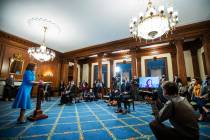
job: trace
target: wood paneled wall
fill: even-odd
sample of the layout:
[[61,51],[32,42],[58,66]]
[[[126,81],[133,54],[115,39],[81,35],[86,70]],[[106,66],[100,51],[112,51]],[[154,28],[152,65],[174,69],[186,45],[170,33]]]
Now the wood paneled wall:
[[53,88],[58,87],[60,80],[60,74],[61,66],[60,57],[60,53],[56,52],[56,56],[55,60],[50,62],[46,62],[42,63],[35,60],[28,55],[27,51],[28,47],[37,46],[39,46],[38,45],[32,42],[27,41],[18,37],[5,33],[0,31],[0,78],[2,79],[6,79],[9,75],[9,70],[10,58],[14,56],[14,54],[21,54],[23,58],[24,62],[23,67],[23,71],[21,75],[15,75],[15,79],[18,80],[22,80],[22,77],[24,72],[26,68],[28,63],[36,63],[37,67],[36,72],[36,80],[52,81],[52,86],[55,87]]

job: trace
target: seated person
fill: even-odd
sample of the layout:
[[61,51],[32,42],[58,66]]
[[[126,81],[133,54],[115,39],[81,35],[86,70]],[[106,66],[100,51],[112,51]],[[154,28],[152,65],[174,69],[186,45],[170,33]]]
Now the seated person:
[[117,105],[117,98],[119,97],[120,93],[119,89],[113,89],[109,94],[108,106],[113,106]]
[[207,77],[206,79],[206,83],[204,87],[203,86],[202,95],[198,97],[197,98],[197,105],[199,109],[200,116],[198,120],[201,121],[206,119],[207,118],[207,114],[209,114],[210,112],[205,106],[210,100],[209,101],[210,97],[210,77]]
[[77,96],[76,93],[76,88],[77,88],[74,81],[72,80],[70,85],[68,89],[67,87],[66,93],[67,93],[69,98],[69,102],[72,103],[74,97],[75,98]]
[[[157,108],[156,103],[155,101],[151,101],[152,106],[155,117],[155,120],[153,121],[149,124],[151,129],[158,140],[167,139],[172,139],[176,140],[181,139],[189,140],[193,139],[198,140],[199,138],[199,129],[196,116],[195,116],[193,108],[189,103],[186,98],[182,97],[178,95],[178,89],[175,83],[169,82],[168,82],[163,85],[163,94],[166,99],[168,99],[163,108],[159,111]],[[162,122],[167,121],[165,120],[169,120],[173,127],[165,126]]]
[[44,88],[45,100],[48,101],[50,100],[51,92],[51,85],[50,84],[46,84]]
[[6,79],[6,84],[4,90],[3,98],[5,101],[9,100],[10,102],[13,96],[14,86],[14,77],[15,76],[11,75]]
[[60,85],[59,86],[59,96],[60,96],[65,93],[66,87],[65,83],[63,82],[65,81],[61,81]]
[[73,81],[69,82],[69,84],[67,86],[66,90],[65,91],[61,96],[60,105],[68,103],[72,103],[74,97],[75,99],[76,95],[76,84],[75,86],[74,81]]
[[88,88],[88,83],[84,81],[81,83],[81,89],[82,93],[81,98],[82,100],[84,96],[88,91],[89,89]]
[[205,107],[206,101],[204,99],[206,95],[204,96],[202,96],[201,87],[201,83],[200,78],[195,78],[195,83],[193,89],[193,100],[197,103],[197,107],[198,107],[200,114],[200,118],[199,116],[198,121],[202,121],[204,118],[203,119],[204,115],[203,117],[204,112],[203,111],[209,112],[207,111],[209,110]]
[[60,104],[58,105],[62,105],[68,103],[69,100],[67,90],[69,90],[71,84],[70,80],[68,84],[65,88],[62,89],[61,95]]
[[[123,79],[123,82],[121,86],[121,90],[120,95],[117,101],[118,108],[117,109],[116,113],[121,113],[126,114],[126,113],[130,112],[127,107],[128,107],[128,99],[131,98],[131,86],[129,82],[128,81],[124,81]],[[124,111],[122,108],[121,103],[124,103]]]
[[193,97],[193,91],[195,83],[196,80],[194,79],[192,79],[188,86],[188,91],[189,97],[188,101],[191,101]]
[[89,92],[88,89],[84,94],[84,98],[86,102],[89,101],[93,101],[95,99],[94,92],[93,93],[91,88]]
[[75,103],[80,103],[81,96],[79,88],[75,85],[75,93],[73,98],[75,99]]

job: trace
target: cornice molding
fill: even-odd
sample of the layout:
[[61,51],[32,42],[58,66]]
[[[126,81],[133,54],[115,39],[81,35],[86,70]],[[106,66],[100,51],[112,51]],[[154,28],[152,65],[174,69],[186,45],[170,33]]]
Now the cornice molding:
[[[10,45],[24,49],[26,49],[26,50],[30,47],[39,47],[40,45],[31,41],[27,40],[17,36],[10,34],[0,30],[0,42],[2,42],[2,43]],[[54,51],[60,56],[62,53],[52,49]]]
[[146,42],[145,40],[137,41],[135,39],[131,38],[127,38],[110,42],[102,44],[92,46],[69,52],[61,54],[63,58],[67,58],[71,56],[83,57],[88,56],[95,54],[102,53],[107,53],[111,51],[119,50],[124,49],[131,49],[136,47],[140,47],[144,46],[151,45],[155,44],[168,42],[181,39],[186,39],[193,38],[202,37],[205,32],[210,31],[210,27],[209,29],[210,24],[210,20],[206,21],[182,26],[177,27],[173,34],[170,34],[166,37],[161,38],[161,41],[160,39],[156,39],[152,41],[148,41]]

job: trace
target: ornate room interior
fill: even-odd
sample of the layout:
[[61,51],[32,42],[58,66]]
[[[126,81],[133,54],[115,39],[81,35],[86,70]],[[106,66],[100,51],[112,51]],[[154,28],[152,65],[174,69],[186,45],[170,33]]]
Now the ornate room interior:
[[[191,81],[199,77],[203,83],[210,74],[210,13],[209,9],[210,3],[208,0],[188,0],[184,1],[176,0],[133,0],[117,1],[105,0],[101,1],[91,0],[84,1],[80,0],[42,1],[24,1],[1,0],[0,5],[0,97],[3,99],[0,102],[0,139],[75,139],[89,139],[93,140],[98,139],[157,139],[150,128],[149,123],[155,118],[152,114],[152,107],[141,97],[132,101],[135,105],[135,109],[126,114],[115,114],[116,106],[107,106],[106,100],[109,99],[109,92],[115,89],[114,85],[116,78],[121,85],[126,80],[131,82],[137,80],[138,94],[147,92],[141,89],[139,81],[142,77],[157,77],[160,81],[163,77],[168,81],[173,81],[178,76],[183,86],[188,86]],[[45,82],[51,86],[51,101],[40,100],[40,106],[41,113],[46,114],[48,118],[30,121],[17,126],[16,121],[20,110],[11,108],[19,89],[23,82],[24,73],[30,63],[35,64],[35,83],[32,88],[31,95],[32,108],[26,111],[26,117],[37,111],[37,105],[40,99],[39,91],[40,83]],[[61,81],[67,85],[69,81],[73,81],[78,89],[77,92],[84,92],[80,88],[81,84],[87,83],[88,92],[94,92],[95,81],[101,81],[103,84],[103,88],[100,92],[98,101],[76,103],[76,96],[72,104],[66,104],[59,106],[61,94],[60,87]],[[198,122],[199,128],[199,139],[210,139],[210,118],[207,112],[207,119],[203,122]],[[13,90],[14,94],[11,101],[4,100],[6,81],[10,74],[14,76]],[[190,100],[189,103],[195,108],[196,102]],[[170,121],[165,121],[164,124],[171,126]],[[210,102],[207,102],[207,108],[210,109]],[[195,109],[197,116],[199,116],[199,110]]]

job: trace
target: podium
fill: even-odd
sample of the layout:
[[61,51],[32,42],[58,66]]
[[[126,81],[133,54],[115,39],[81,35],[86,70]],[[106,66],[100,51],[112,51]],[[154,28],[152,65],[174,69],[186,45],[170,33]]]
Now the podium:
[[42,83],[38,82],[35,82],[33,83],[38,85],[37,97],[36,104],[36,108],[33,113],[33,114],[26,118],[30,121],[35,121],[43,119],[48,118],[48,116],[42,113],[44,112],[41,110],[41,103],[42,99],[41,98],[44,93],[44,85],[53,83],[51,82],[40,82]]

